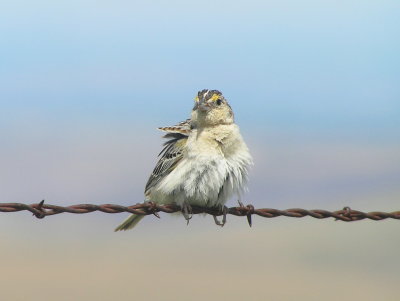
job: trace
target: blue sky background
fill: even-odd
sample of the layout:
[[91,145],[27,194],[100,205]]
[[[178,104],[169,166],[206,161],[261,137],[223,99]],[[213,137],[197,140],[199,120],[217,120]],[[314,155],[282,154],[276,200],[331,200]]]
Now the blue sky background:
[[284,1],[277,2],[265,1],[189,1],[71,1],[65,2],[37,1],[13,1],[2,4],[0,25],[2,62],[0,71],[3,120],[19,118],[26,119],[26,114],[37,114],[37,122],[67,123],[104,121],[170,124],[186,116],[196,91],[205,87],[217,88],[223,91],[234,105],[239,120],[263,131],[289,131],[352,139],[399,139],[399,88],[400,51],[398,11],[400,4],[396,1]]
[[[197,91],[205,88],[220,89],[231,103],[242,131],[255,159],[248,195],[244,198],[258,207],[339,209],[346,205],[362,210],[399,210],[400,185],[400,1],[255,1],[32,1],[0,1],[0,198],[2,202],[35,202],[42,199],[63,205],[88,202],[129,204],[142,201],[145,182],[155,163],[162,141],[155,127],[173,124],[187,118]],[[270,294],[276,300],[336,300],[345,294],[356,300],[397,300],[398,264],[397,222],[343,224],[331,221],[281,219],[272,221],[255,219],[255,229],[244,228],[244,222],[234,217],[224,229],[216,229],[209,218],[196,218],[188,228],[180,218],[145,219],[136,231],[120,235],[110,232],[125,215],[58,216],[34,222],[28,213],[0,215],[3,245],[0,255],[9,260],[0,279],[8,288],[4,293],[8,300],[23,300],[23,293],[13,285],[23,282],[30,295],[53,301],[37,291],[44,280],[55,293],[72,285],[87,287],[74,292],[74,300],[132,298],[132,294],[123,290],[128,286],[145,300],[166,300],[166,295],[159,295],[145,279],[151,276],[171,300],[179,300],[196,290],[193,300],[217,298],[237,300],[249,297],[240,290],[241,285],[255,285],[253,300],[263,300],[265,283],[271,283]],[[183,295],[167,289],[183,282]],[[196,284],[205,282],[209,292],[198,292]],[[220,279],[228,279],[230,290],[222,289]],[[231,265],[236,260],[247,262],[247,268]],[[166,261],[158,260],[159,249]],[[181,263],[192,262],[191,270]],[[176,274],[174,279],[168,274],[172,269]],[[132,261],[134,257],[143,259],[140,263]]]

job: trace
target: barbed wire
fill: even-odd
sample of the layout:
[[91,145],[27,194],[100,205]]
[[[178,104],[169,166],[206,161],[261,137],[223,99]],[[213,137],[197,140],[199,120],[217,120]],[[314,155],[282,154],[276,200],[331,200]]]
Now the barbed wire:
[[[104,204],[100,205],[90,204],[79,204],[65,207],[56,205],[46,204],[42,201],[35,204],[11,203],[0,203],[0,212],[7,212],[30,211],[36,218],[42,218],[63,213],[84,214],[99,211],[105,213],[117,213],[126,212],[141,215],[153,215],[160,217],[158,212],[170,213],[181,212],[181,207],[173,204],[163,205],[147,202],[129,206],[123,206],[115,204]],[[280,216],[299,218],[308,216],[319,219],[333,218],[337,220],[348,222],[367,219],[377,221],[388,219],[393,219],[400,220],[400,211],[390,212],[365,212],[354,210],[348,207],[335,211],[319,210],[321,209],[312,210],[308,210],[297,208],[282,210],[267,208],[257,209],[251,205],[227,208],[224,213],[236,216],[246,216],[251,227],[252,221],[251,217],[255,215],[267,218],[272,218]],[[203,213],[215,216],[220,216],[224,214],[222,210],[218,208],[191,206],[191,214],[198,214]]]

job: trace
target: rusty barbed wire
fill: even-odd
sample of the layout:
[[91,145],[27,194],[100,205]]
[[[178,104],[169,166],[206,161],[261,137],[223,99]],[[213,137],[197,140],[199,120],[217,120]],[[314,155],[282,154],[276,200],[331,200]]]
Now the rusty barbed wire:
[[[0,203],[0,212],[8,212],[29,211],[38,218],[64,213],[83,214],[98,211],[105,213],[117,213],[126,212],[141,215],[154,215],[159,217],[158,212],[171,213],[180,212],[181,208],[176,205],[161,205],[150,202],[141,203],[130,206],[123,206],[115,204],[104,204],[100,205],[90,204],[79,204],[65,207],[56,205],[46,204],[42,201],[35,204],[11,203]],[[400,220],[400,211],[390,212],[365,212],[354,210],[348,207],[335,211],[319,210],[321,209],[312,210],[308,210],[297,208],[282,210],[267,208],[257,209],[250,205],[245,206],[233,207],[227,209],[226,213],[231,215],[240,216],[246,216],[251,227],[251,217],[255,215],[267,218],[272,218],[282,216],[300,218],[308,216],[319,219],[333,218],[337,220],[348,222],[367,219],[377,221],[388,219],[393,219]],[[216,216],[220,216],[224,214],[219,208],[212,208],[192,206],[192,214],[197,214],[204,213]]]

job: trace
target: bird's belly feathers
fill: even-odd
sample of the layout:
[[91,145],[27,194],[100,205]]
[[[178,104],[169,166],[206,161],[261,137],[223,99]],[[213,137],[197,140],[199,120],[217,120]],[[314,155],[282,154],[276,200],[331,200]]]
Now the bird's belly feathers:
[[247,170],[249,164],[245,164],[238,155],[230,158],[225,158],[221,152],[216,154],[198,155],[194,157],[188,156],[182,159],[178,168],[174,169],[168,176],[156,186],[151,195],[151,200],[160,203],[176,203],[181,206],[185,201],[192,205],[207,206],[215,206],[225,204],[228,199],[235,195],[239,195],[243,189],[247,181]]
[[186,150],[183,157],[176,167],[161,181],[153,188],[149,196],[149,200],[159,203],[175,203],[181,206],[185,201],[192,205],[207,206],[225,205],[226,201],[235,195],[240,196],[247,182],[248,170],[252,163],[252,159],[248,149],[241,137],[235,124],[229,126],[222,126],[212,131],[195,132],[190,135],[186,146]]

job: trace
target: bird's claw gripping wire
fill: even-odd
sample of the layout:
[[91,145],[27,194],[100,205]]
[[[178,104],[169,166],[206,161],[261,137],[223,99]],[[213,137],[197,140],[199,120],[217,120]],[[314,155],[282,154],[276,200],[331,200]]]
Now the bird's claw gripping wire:
[[189,203],[186,202],[185,201],[181,207],[182,214],[187,222],[187,226],[188,225],[190,220],[193,216],[193,213],[192,208]]
[[228,211],[228,207],[226,206],[224,206],[220,209],[222,209],[222,219],[221,223],[215,215],[213,215],[213,216],[215,224],[222,227],[226,224]]

